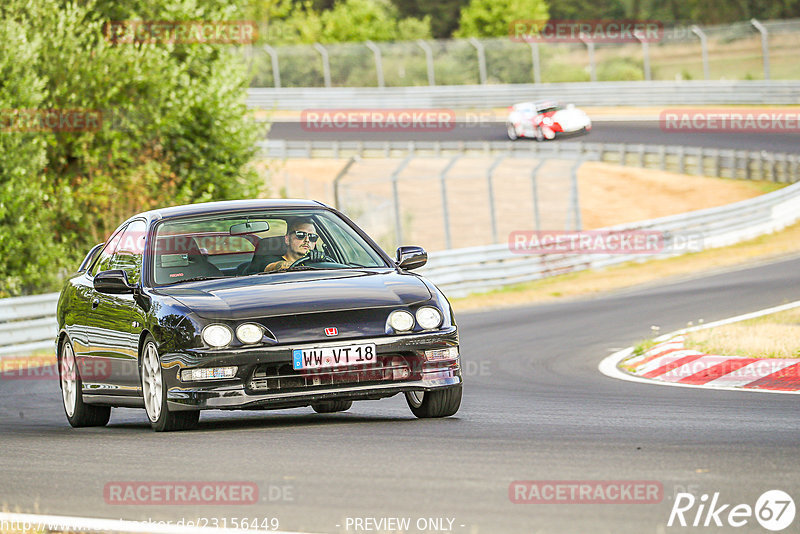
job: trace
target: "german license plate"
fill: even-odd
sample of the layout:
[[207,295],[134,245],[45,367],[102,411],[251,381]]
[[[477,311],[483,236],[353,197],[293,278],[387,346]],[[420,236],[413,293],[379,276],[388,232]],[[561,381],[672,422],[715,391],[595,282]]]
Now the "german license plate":
[[304,349],[293,349],[293,370],[333,368],[376,363],[376,350],[374,344],[357,344],[352,345],[329,347],[320,347]]

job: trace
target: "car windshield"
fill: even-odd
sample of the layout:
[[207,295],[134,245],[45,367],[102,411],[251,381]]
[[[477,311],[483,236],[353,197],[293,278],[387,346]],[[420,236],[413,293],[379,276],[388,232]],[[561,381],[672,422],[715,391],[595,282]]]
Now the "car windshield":
[[170,285],[187,281],[285,272],[289,270],[373,268],[388,266],[379,253],[335,213],[322,209],[300,210],[263,210],[243,213],[207,215],[168,220],[159,224],[156,230],[152,257],[154,285]]

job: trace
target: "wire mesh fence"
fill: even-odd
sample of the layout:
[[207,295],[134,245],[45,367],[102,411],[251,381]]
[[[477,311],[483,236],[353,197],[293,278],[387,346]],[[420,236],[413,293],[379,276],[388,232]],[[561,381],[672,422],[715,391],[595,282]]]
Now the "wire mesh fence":
[[800,45],[800,19],[778,21],[745,22],[721,26],[680,26],[664,29],[656,43],[525,42],[507,37],[476,40],[456,39],[403,42],[319,44],[271,47],[257,44],[244,49],[253,75],[252,87],[334,87],[454,85],[484,84],[549,83],[584,81],[616,81],[698,79],[720,80],[779,79],[800,79],[800,64],[797,60],[797,50]]

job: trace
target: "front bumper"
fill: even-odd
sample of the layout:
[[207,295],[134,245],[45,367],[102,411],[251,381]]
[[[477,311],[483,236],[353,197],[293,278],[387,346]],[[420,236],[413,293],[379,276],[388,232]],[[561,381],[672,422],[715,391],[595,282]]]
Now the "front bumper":
[[[460,359],[429,362],[425,360],[424,351],[458,346],[457,327],[452,327],[441,331],[330,342],[307,343],[302,345],[265,347],[215,351],[191,350],[162,354],[162,374],[167,390],[167,402],[170,410],[225,409],[272,409],[305,406],[318,402],[332,400],[359,400],[383,398],[407,391],[426,391],[457,386],[462,383]],[[345,345],[349,343],[374,343],[379,362],[370,367],[355,367],[342,371],[323,370],[302,372],[291,370],[292,349],[328,345]],[[197,382],[182,382],[179,378],[180,370],[196,367],[220,367],[237,366],[236,376],[231,379]]]

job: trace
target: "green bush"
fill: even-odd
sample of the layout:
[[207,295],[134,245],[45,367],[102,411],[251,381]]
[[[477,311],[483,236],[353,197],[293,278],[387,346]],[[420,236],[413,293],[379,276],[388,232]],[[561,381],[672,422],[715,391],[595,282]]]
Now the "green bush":
[[141,210],[167,205],[256,196],[259,192],[257,177],[248,167],[260,129],[246,117],[245,98],[248,79],[240,56],[223,45],[177,44],[112,44],[103,35],[105,21],[137,18],[144,20],[220,20],[236,18],[236,13],[217,1],[188,2],[160,10],[145,1],[141,13],[133,2],[122,7],[112,2],[63,3],[57,0],[7,0],[0,9],[4,46],[0,52],[0,103],[4,109],[25,108],[68,110],[95,110],[103,114],[102,128],[94,131],[21,133],[9,132],[0,134],[4,157],[0,169],[0,216],[4,220],[0,238],[0,292],[4,296],[53,290],[93,244],[101,241],[125,218]]

